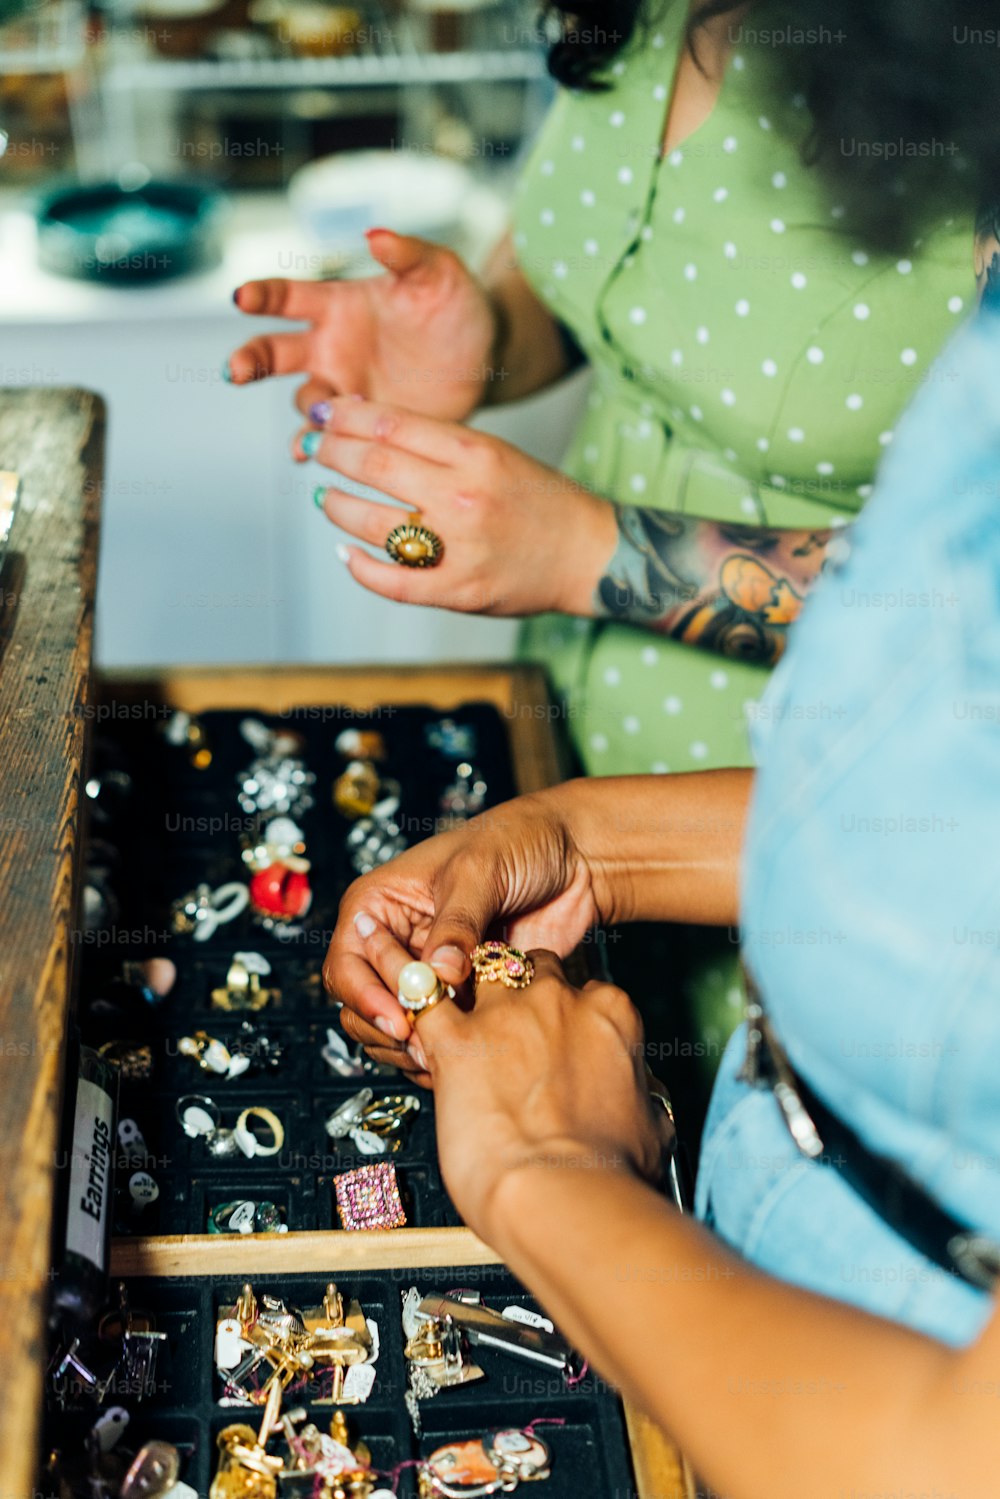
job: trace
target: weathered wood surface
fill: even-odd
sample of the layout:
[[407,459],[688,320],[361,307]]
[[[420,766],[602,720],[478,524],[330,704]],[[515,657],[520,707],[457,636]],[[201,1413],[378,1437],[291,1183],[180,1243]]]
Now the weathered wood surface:
[[91,644],[96,577],[97,525],[102,479],[104,409],[99,397],[75,389],[0,391],[0,468],[19,471],[23,493],[0,578],[0,1203],[3,1209],[0,1254],[0,1451],[4,1453],[3,1499],[29,1499],[33,1492],[45,1342],[44,1327],[50,1263],[53,1186],[73,949],[81,763],[90,702]]

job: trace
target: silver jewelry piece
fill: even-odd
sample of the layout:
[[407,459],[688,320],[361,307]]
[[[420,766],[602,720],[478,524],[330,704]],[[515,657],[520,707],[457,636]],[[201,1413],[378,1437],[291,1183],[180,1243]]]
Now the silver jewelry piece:
[[273,759],[293,756],[300,752],[303,747],[303,737],[294,730],[273,730],[259,719],[248,717],[241,720],[239,726],[241,735],[261,759]]
[[357,1078],[365,1075],[366,1070],[363,1058],[356,1050],[352,1052],[344,1038],[332,1028],[328,1028],[326,1034],[326,1042],[321,1051],[321,1056],[329,1068],[338,1076],[345,1078]]
[[302,857],[305,842],[303,830],[289,816],[279,815],[270,819],[257,834],[255,840],[248,841],[242,852],[243,860],[253,869],[263,869],[274,863],[282,863],[304,872],[309,869],[309,862]]
[[206,1141],[206,1147],[210,1155],[217,1159],[223,1159],[235,1156],[239,1151],[239,1145],[235,1130],[219,1128]]
[[485,805],[488,792],[488,786],[480,771],[469,762],[462,762],[456,768],[456,778],[445,790],[440,797],[439,808],[442,815],[439,825],[452,826],[465,821],[479,813]]
[[374,1093],[371,1088],[365,1087],[343,1103],[328,1116],[325,1125],[326,1132],[331,1139],[342,1139],[348,1137],[360,1124],[366,1107],[373,1101]]
[[427,744],[447,758],[457,760],[468,760],[476,753],[477,745],[476,731],[472,726],[459,724],[451,718],[444,718],[424,729]]
[[373,816],[362,819],[354,824],[346,840],[352,866],[357,873],[364,874],[387,863],[407,847],[407,841],[398,824],[391,818],[381,822]]
[[175,1112],[185,1134],[190,1138],[200,1138],[204,1140],[208,1151],[213,1157],[223,1159],[235,1155],[239,1148],[234,1129],[221,1128],[221,1112],[213,1100],[206,1095],[184,1095],[177,1102]]
[[196,889],[173,903],[170,910],[171,927],[177,934],[192,935],[195,941],[208,941],[218,928],[240,916],[249,903],[249,891],[246,885],[236,882],[229,882],[213,889],[207,884],[199,884]]
[[405,1121],[420,1111],[420,1099],[412,1094],[375,1098],[373,1089],[365,1087],[342,1104],[327,1117],[325,1129],[332,1140],[350,1139],[360,1155],[377,1156],[396,1152],[402,1144]]
[[256,760],[240,777],[239,806],[249,814],[266,814],[274,816],[288,816],[301,814],[312,806],[314,801],[310,789],[315,783],[315,774],[306,769],[302,761],[291,757],[269,757]]

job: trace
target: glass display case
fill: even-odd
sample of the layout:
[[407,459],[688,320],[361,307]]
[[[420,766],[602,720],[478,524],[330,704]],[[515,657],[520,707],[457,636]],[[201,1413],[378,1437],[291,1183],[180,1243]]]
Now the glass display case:
[[481,176],[502,175],[536,124],[549,94],[535,9],[521,0],[426,5],[424,0],[359,0],[347,7],[306,0],[128,0],[89,10],[78,0],[45,0],[0,28],[0,115],[7,133],[9,179],[35,184],[59,173],[111,178],[138,162],[155,175],[196,175],[236,189],[281,188],[300,165],[328,153],[363,148],[433,152],[464,162]]

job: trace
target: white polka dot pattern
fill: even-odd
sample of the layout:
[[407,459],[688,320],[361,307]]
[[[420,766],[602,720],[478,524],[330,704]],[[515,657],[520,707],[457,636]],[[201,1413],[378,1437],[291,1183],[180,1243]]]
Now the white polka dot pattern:
[[[935,233],[933,257],[918,245],[882,257],[845,232],[845,205],[830,200],[800,158],[799,145],[810,125],[807,109],[773,97],[751,47],[734,55],[714,112],[692,137],[657,159],[681,35],[683,6],[671,7],[644,49],[617,60],[606,92],[560,94],[519,188],[514,242],[525,273],[595,360],[599,376],[568,462],[582,482],[623,502],[671,507],[757,524],[828,525],[849,519],[870,494],[872,476],[920,375],[973,301],[969,257],[970,225],[956,224],[952,237]],[[529,625],[527,649],[545,664],[574,709],[567,723],[586,766],[601,772],[673,773],[748,760],[742,705],[760,700],[764,674],[744,661],[721,660],[647,632],[566,619]]]

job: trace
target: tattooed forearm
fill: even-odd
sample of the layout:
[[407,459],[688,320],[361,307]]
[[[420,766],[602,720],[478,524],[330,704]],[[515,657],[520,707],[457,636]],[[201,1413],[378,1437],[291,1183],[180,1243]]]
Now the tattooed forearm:
[[618,545],[596,590],[595,611],[599,617],[631,622],[722,655],[773,664],[783,651],[788,626],[798,618],[807,591],[821,571],[832,530],[792,530],[733,525],[632,506],[615,506],[619,530]]

